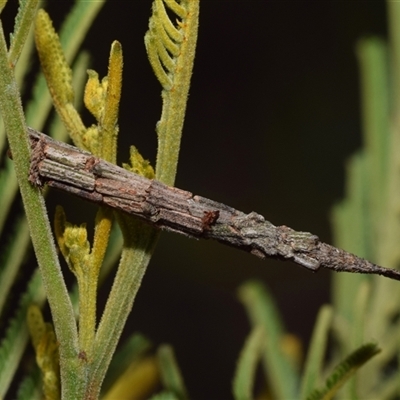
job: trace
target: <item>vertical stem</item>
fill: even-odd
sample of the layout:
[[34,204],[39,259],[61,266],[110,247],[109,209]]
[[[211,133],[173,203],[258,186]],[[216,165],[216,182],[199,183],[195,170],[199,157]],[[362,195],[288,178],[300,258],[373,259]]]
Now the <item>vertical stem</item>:
[[393,105],[392,111],[395,116],[400,116],[400,23],[399,25],[400,17],[400,3],[396,1],[387,0],[388,27],[390,48],[391,60],[391,70],[392,76],[391,81]]
[[161,118],[157,126],[157,130],[159,141],[156,168],[156,179],[168,185],[173,186],[175,181],[183,125],[194,60],[197,38],[199,11],[199,0],[186,0],[188,12],[183,24],[184,36],[184,40],[181,46],[181,52],[177,58],[172,89],[162,91],[163,105]]
[[108,300],[97,331],[93,351],[94,358],[93,362],[90,366],[89,379],[89,383],[85,399],[96,399],[112,356],[114,352],[138,291],[147,266],[149,262],[158,236],[156,231],[151,226],[127,216],[120,215],[118,221],[124,234],[125,240],[120,263]]
[[1,22],[0,23],[0,109],[8,136],[9,145],[14,159],[15,168],[34,248],[39,265],[50,306],[59,345],[62,388],[64,398],[81,398],[84,374],[79,371],[78,357],[78,336],[72,307],[60,268],[54,244],[43,198],[38,189],[31,186],[28,181],[30,158],[30,152],[24,117],[18,89],[11,68],[9,67],[7,47]]
[[375,38],[367,38],[359,41],[357,45],[357,54],[359,63],[362,113],[362,123],[364,142],[364,147],[363,151],[366,164],[366,173],[368,177],[366,188],[366,199],[369,209],[369,215],[363,216],[369,224],[368,229],[370,237],[368,240],[370,244],[369,253],[364,255],[376,262],[382,233],[379,228],[382,224],[382,219],[385,208],[387,191],[389,151],[389,105],[387,67],[387,46],[382,40]]
[[96,216],[94,240],[90,258],[90,262],[89,269],[82,280],[84,286],[80,292],[79,299],[80,303],[79,308],[80,312],[79,325],[79,333],[80,349],[85,351],[89,360],[94,356],[92,352],[95,334],[96,324],[97,289],[98,285],[99,273],[106,251],[112,225],[112,210],[100,207]]

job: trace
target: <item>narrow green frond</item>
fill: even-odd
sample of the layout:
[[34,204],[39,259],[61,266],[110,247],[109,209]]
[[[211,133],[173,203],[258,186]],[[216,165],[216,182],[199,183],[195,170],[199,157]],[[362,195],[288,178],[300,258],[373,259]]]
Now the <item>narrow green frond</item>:
[[24,80],[25,76],[29,73],[32,66],[33,52],[35,47],[34,44],[34,40],[33,29],[30,29],[24,45],[21,53],[18,59],[18,61],[14,70],[15,78],[20,88],[21,92],[26,91],[28,82]]
[[129,399],[147,399],[149,395],[153,393],[158,388],[160,383],[159,378],[159,372],[157,360],[154,356],[146,356],[137,360],[133,360],[128,367],[107,392],[102,397],[103,400]]
[[89,1],[85,0],[76,0],[73,7],[61,27],[60,32],[60,41],[63,48],[66,59],[68,63],[71,63],[94,20],[106,1],[104,0]]
[[154,39],[147,33],[145,36],[145,43],[149,60],[150,63],[157,78],[161,84],[164,89],[169,90],[172,86],[172,80],[165,71],[159,57],[158,49]]
[[122,84],[123,57],[122,46],[118,41],[114,41],[111,46],[107,78],[107,86],[104,104],[104,113],[101,120],[99,122],[102,132],[102,136],[101,140],[102,144],[102,152],[101,157],[112,163],[116,163],[118,124],[118,118],[120,98],[121,98]]
[[22,381],[18,388],[17,395],[17,400],[38,400],[43,398],[43,394],[41,389],[42,383],[41,374],[39,369],[36,365],[30,375],[26,376]]
[[99,280],[99,284],[104,281],[111,271],[113,266],[116,264],[120,257],[123,243],[122,233],[117,223],[114,223],[112,228],[108,247],[106,253],[104,261],[100,273]]
[[81,118],[74,105],[74,100],[75,96],[72,84],[72,72],[66,60],[58,35],[54,29],[52,22],[48,14],[42,8],[37,13],[35,25],[35,41],[42,69],[57,112],[65,125],[72,139],[77,147],[90,151],[90,146],[85,142],[84,137],[86,130]]
[[174,354],[173,348],[168,345],[161,345],[157,352],[157,357],[160,369],[163,386],[169,392],[174,393],[178,400],[184,400],[189,399],[186,387],[185,387],[182,375]]
[[326,349],[328,337],[328,333],[332,318],[333,310],[331,306],[325,305],[320,308],[314,328],[306,359],[304,371],[301,384],[300,397],[302,399],[306,398],[307,394],[311,392],[317,387],[322,371],[322,367]]
[[166,47],[160,42],[157,43],[157,49],[160,62],[168,73],[172,71],[175,67],[175,63],[174,59],[170,56]]
[[253,399],[253,390],[255,379],[257,365],[261,358],[263,353],[266,339],[264,329],[262,326],[255,326],[246,340],[244,347],[241,352],[237,365],[233,382],[233,394],[235,400],[248,400]]
[[[60,41],[64,50],[65,57],[68,64],[72,62],[89,28],[97,14],[100,10],[105,0],[93,1],[77,0],[61,27],[60,32]],[[52,106],[50,95],[49,94],[44,77],[41,73],[36,80],[33,91],[33,99],[28,104],[26,108],[26,119],[28,125],[40,130],[43,126]]]
[[50,92],[52,93],[53,100],[63,105],[69,103],[73,103],[74,99],[74,92],[72,86],[72,72],[65,58],[62,47],[49,15],[41,8],[37,14],[35,28],[35,35],[36,45],[40,59],[41,68],[46,77]]
[[362,118],[364,142],[363,152],[368,156],[368,170],[371,188],[370,193],[372,210],[381,211],[382,207],[382,202],[386,193],[388,165],[389,141],[389,93],[388,70],[388,58],[387,45],[382,39],[376,38],[367,38],[358,41],[356,51],[358,58],[360,72],[362,109]]
[[[90,58],[89,54],[85,51],[81,51],[78,55],[73,65],[73,72],[72,83],[76,96],[77,100],[75,104],[77,110],[81,110],[83,103],[83,95],[85,84],[87,80],[87,71],[89,64]],[[59,141],[68,141],[68,135],[67,131],[58,116],[55,116],[50,123],[48,132],[50,136]]]
[[347,178],[345,191],[347,197],[333,209],[332,216],[332,223],[335,243],[339,246],[362,257],[369,258],[371,250],[369,246],[370,238],[370,220],[368,212],[368,162],[363,152],[356,152],[346,163],[346,172]]
[[357,370],[373,357],[381,351],[373,342],[362,346],[352,353],[336,367],[326,381],[325,388],[320,390],[316,390],[307,397],[307,400],[330,400],[337,392],[357,371]]
[[[353,288],[353,297],[351,302],[350,302],[352,310],[352,317],[351,321],[348,321],[348,328],[346,334],[340,338],[337,333],[336,337],[337,342],[340,343],[341,353],[337,354],[338,359],[349,353],[352,349],[360,347],[365,341],[370,310],[369,310],[371,303],[371,282],[368,280],[364,280],[360,282],[358,286],[354,285]],[[342,399],[357,399],[361,393],[367,394],[370,390],[365,390],[365,383],[361,388],[359,388],[355,379],[351,379],[339,394]],[[376,364],[376,360],[375,360],[369,364],[370,368],[359,373],[360,379],[364,380],[366,377],[365,373],[371,373],[371,365]],[[343,321],[341,318],[336,318],[334,324],[334,328]],[[373,386],[374,377],[367,380]],[[375,319],[373,324],[377,323]],[[334,330],[336,334],[337,332],[335,328]],[[379,357],[380,361],[383,357]],[[379,380],[377,376],[375,380]]]
[[17,191],[18,187],[14,168],[13,163],[10,159],[6,159],[4,167],[0,172],[0,208],[2,211],[0,214],[0,235],[3,230],[4,225],[9,213],[10,208],[13,203],[15,195]]
[[[124,235],[124,244],[119,266],[102,316],[96,334],[93,351],[94,357],[89,373],[93,382],[98,382],[99,387],[104,378],[109,364],[111,360],[126,321],[131,309],[156,243],[158,234],[151,226],[145,224],[138,220],[130,218],[124,215],[119,215],[118,222]],[[97,390],[100,388],[89,387],[88,390]]]
[[399,25],[400,17],[400,5],[398,1],[386,0],[388,26],[388,35],[390,40],[390,44],[391,74],[391,99],[393,103],[391,108],[394,116],[398,116],[400,108],[400,23]]
[[149,161],[144,159],[135,146],[130,146],[130,164],[123,163],[123,168],[140,175],[144,176],[149,179],[154,179],[154,171]]
[[242,285],[239,289],[239,299],[244,305],[250,320],[253,326],[263,326],[266,339],[263,357],[265,372],[272,392],[275,398],[280,399],[294,399],[297,395],[299,377],[292,359],[283,351],[283,340],[285,333],[282,322],[279,316],[278,311],[272,299],[267,290],[261,283],[251,281]]
[[44,320],[41,308],[35,304],[30,304],[28,308],[26,318],[28,329],[33,347],[34,347],[36,357],[36,362],[40,369],[42,374],[42,387],[45,400],[46,399],[60,399],[61,389],[60,370],[58,344],[52,324],[47,322]]
[[[368,178],[366,186],[366,197],[367,195],[370,239],[368,245],[370,249],[368,258],[388,267],[397,268],[392,260],[400,260],[400,254],[398,245],[399,225],[396,218],[399,202],[395,205],[396,209],[392,210],[388,189],[399,186],[399,180],[397,171],[398,161],[398,147],[390,133],[390,124],[389,119],[391,107],[390,101],[393,94],[389,85],[389,57],[386,44],[381,38],[368,38],[357,41],[357,52],[360,75],[363,139],[364,144],[362,152],[366,162],[366,170]],[[396,172],[390,169],[392,161],[396,166]],[[392,242],[395,236],[395,243]]]
[[7,0],[0,0],[0,13],[1,13],[7,3]]
[[150,350],[152,344],[146,337],[140,334],[133,334],[128,339],[116,352],[112,359],[103,384],[102,389],[103,393],[107,392],[120,375],[124,372],[133,361],[138,360],[147,352]]
[[[170,10],[174,12],[179,18],[183,19],[186,17],[187,13],[187,9],[183,6],[179,4],[176,0],[164,0],[164,1]],[[190,0],[183,0],[185,1],[181,1],[180,3],[185,5],[186,6],[189,1],[190,3]]]
[[[400,229],[398,214],[400,203],[399,157],[400,139],[398,124],[400,91],[399,78],[399,36],[400,6],[395,2],[387,1],[390,43],[375,37],[368,37],[358,41],[356,51],[360,75],[360,85],[363,137],[363,148],[347,164],[346,198],[340,205],[335,207],[333,221],[336,245],[382,265],[392,268],[399,268],[400,253],[399,249]],[[338,274],[333,277],[333,291],[335,310],[334,330],[336,334],[337,352],[340,357],[347,354],[350,348],[356,348],[368,338],[373,338],[384,346],[382,355],[369,362],[367,367],[357,374],[360,385],[354,378],[336,396],[341,399],[356,398],[392,398],[380,395],[388,388],[389,393],[394,387],[393,381],[386,385],[391,379],[385,372],[387,368],[391,368],[391,361],[399,354],[397,324],[393,322],[393,316],[399,314],[400,294],[397,285],[378,278],[349,276],[344,274]]]
[[27,290],[21,298],[18,308],[15,313],[15,317],[11,321],[7,330],[6,335],[1,342],[0,347],[0,398],[4,398],[6,394],[12,379],[20,363],[21,358],[28,340],[28,332],[26,324],[26,314],[28,306],[32,303],[43,304],[45,300],[45,292],[42,283],[41,277],[37,269],[31,279],[28,285]]
[[380,382],[379,386],[370,394],[370,399],[394,399],[398,396],[399,390],[399,381],[398,374],[394,373]]
[[[145,36],[145,44],[149,60],[155,74],[163,88],[162,96],[163,104],[161,119],[157,124],[158,146],[156,170],[156,179],[170,185],[174,184],[185,112],[193,66],[197,37],[199,10],[199,0],[189,0],[178,2],[174,0],[153,0],[153,13],[149,23],[149,30]],[[175,25],[171,20],[166,11],[164,4],[178,17]]]
[[[177,58],[180,54],[185,31],[182,27],[186,22],[183,21],[174,26],[165,9],[163,0],[154,0],[153,5],[153,14],[149,22],[149,30],[146,34],[145,39],[146,48],[148,53],[150,62],[157,77],[165,90],[171,90],[174,79]],[[167,5],[183,20],[187,15],[187,10],[174,1]],[[165,74],[171,79],[166,80]],[[190,68],[190,64],[186,68]]]
[[[36,255],[46,290],[55,324],[60,347],[61,359],[68,363],[76,353],[77,337],[77,331],[71,305],[61,271],[54,244],[43,198],[39,190],[31,185],[27,178],[30,166],[30,147],[29,140],[26,134],[26,120],[22,107],[20,95],[13,72],[8,63],[8,53],[3,30],[0,25],[0,109],[7,133],[8,140],[13,157],[15,169]],[[77,393],[77,387],[76,382],[83,378],[78,373],[69,380],[74,380],[74,385],[64,385],[66,394]]]
[[368,322],[368,313],[371,302],[372,289],[372,285],[370,281],[364,280],[366,281],[361,282],[358,288],[354,290],[353,297],[353,313],[354,317],[352,321],[352,325],[351,338],[348,338],[349,342],[351,339],[352,347],[355,348],[361,346],[364,341],[365,334]]
[[[166,33],[171,40],[169,40],[173,43],[179,43],[183,41],[182,33],[174,26],[172,22],[168,17],[167,13],[164,6],[163,0],[156,0],[155,5],[160,16],[160,20],[162,21],[164,29],[165,29]],[[178,12],[173,11],[178,15],[179,15]],[[172,53],[176,56],[178,54]]]
[[174,393],[166,391],[159,393],[151,397],[149,400],[180,400]]
[[[30,237],[26,220],[20,220],[15,225],[14,233],[10,237],[10,243],[8,248],[2,254],[0,263],[1,267],[0,272],[0,311],[1,311],[9,290],[12,286],[11,283],[18,272],[21,263],[26,254],[30,241]],[[17,187],[14,169],[11,160],[6,160],[5,167],[0,173],[0,210],[8,210],[13,201],[14,186]],[[77,59],[77,67],[74,71],[74,81],[80,76],[81,85],[78,84],[81,88],[86,77],[86,70],[88,59],[87,53]],[[55,136],[59,140],[66,140],[66,132],[63,137],[61,129],[55,129]],[[0,233],[2,230],[4,220],[8,213],[3,211],[0,215]],[[75,78],[75,74],[80,75]]]
[[175,57],[179,55],[180,44],[182,43],[182,33],[173,25],[166,12],[163,4],[162,0],[156,0],[153,4],[153,12],[154,18],[150,19],[149,27],[152,35],[157,38],[157,42],[164,46],[173,57]]
[[26,0],[18,2],[20,3],[17,15],[15,20],[14,31],[11,37],[9,53],[9,61],[10,65],[15,66],[25,43],[31,27],[31,25],[39,3],[39,0]]
[[[331,221],[333,229],[334,241],[337,246],[367,259],[371,256],[370,236],[371,232],[370,227],[370,215],[368,211],[368,181],[367,164],[365,156],[361,153],[357,153],[349,159],[346,165],[347,180],[346,185],[346,198],[334,207],[331,214]],[[333,281],[333,300],[336,307],[336,312],[347,322],[352,322],[354,309],[352,303],[347,300],[351,297],[362,281],[370,279],[371,278],[360,274],[335,274]]]
[[20,267],[23,260],[26,256],[28,247],[30,243],[30,237],[27,223],[25,218],[21,218],[16,222],[12,233],[8,239],[8,242],[4,250],[1,247],[0,264],[0,315],[16,276],[19,272]]
[[27,102],[25,109],[25,114],[28,127],[29,126],[35,127],[37,129],[41,129],[44,125],[47,118],[50,112],[52,103],[51,104],[51,99],[46,83],[45,78],[41,72],[37,77],[33,85],[32,94],[32,99]]
[[[68,26],[74,26],[80,34],[81,41],[95,15],[99,10],[102,2],[89,2],[79,1],[75,5],[71,14],[74,16],[73,22],[70,14],[65,21],[61,30],[60,40],[67,45],[67,61],[69,61],[75,56],[76,52],[82,42],[75,39],[70,30],[63,27]],[[33,90],[33,99],[27,104],[26,111],[26,116],[27,124],[40,129],[43,125],[50,111],[51,101],[43,75],[39,75]],[[0,233],[8,213],[7,211],[14,200],[18,187],[12,160],[6,160],[6,169],[0,175],[0,209],[4,211],[0,215]],[[77,71],[80,75],[84,70],[86,79],[86,74],[87,56],[86,61],[77,63],[78,70],[74,70],[74,76]],[[57,140],[65,140],[67,136],[60,136],[60,130],[57,130],[58,133]],[[17,72],[21,63],[21,59],[17,66]],[[19,73],[21,77],[24,75]],[[72,44],[67,41],[72,41]]]

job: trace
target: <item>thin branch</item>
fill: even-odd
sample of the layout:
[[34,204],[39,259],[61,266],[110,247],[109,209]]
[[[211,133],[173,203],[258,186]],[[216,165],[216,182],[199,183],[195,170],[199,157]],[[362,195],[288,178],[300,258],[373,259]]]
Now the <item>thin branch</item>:
[[51,309],[52,315],[60,346],[61,376],[65,398],[80,398],[81,389],[84,377],[81,371],[82,367],[76,364],[76,356],[78,352],[78,335],[72,307],[61,271],[52,237],[51,230],[43,197],[27,182],[27,176],[29,169],[29,143],[25,133],[26,128],[24,114],[17,84],[13,72],[8,63],[8,52],[1,21],[0,22],[0,112],[7,133],[9,146],[14,156],[15,171],[24,206],[33,244]]
[[320,241],[318,237],[310,233],[296,231],[286,226],[275,226],[260,215],[254,212],[246,214],[228,206],[183,190],[165,185],[155,180],[149,180],[64,143],[55,141],[49,137],[28,127],[32,150],[30,181],[37,186],[48,185],[68,192],[88,200],[135,216],[159,228],[179,233],[193,238],[213,239],[225,244],[247,251],[261,258],[269,257],[284,260],[290,260],[314,272],[322,267],[340,271],[382,275],[400,281],[400,271],[380,267],[364,259]]

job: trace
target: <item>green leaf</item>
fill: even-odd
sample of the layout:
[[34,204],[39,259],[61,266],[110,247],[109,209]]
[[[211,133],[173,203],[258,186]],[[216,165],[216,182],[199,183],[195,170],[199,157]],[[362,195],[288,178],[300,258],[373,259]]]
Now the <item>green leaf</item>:
[[174,393],[166,391],[159,393],[151,397],[149,400],[180,400]]
[[[154,0],[153,5],[153,13],[149,23],[149,30],[145,36],[145,44],[149,60],[155,74],[163,88],[162,94],[163,104],[161,119],[157,124],[158,146],[156,170],[156,179],[171,186],[174,184],[176,173],[181,137],[194,59],[197,37],[199,10],[199,0],[183,0],[179,2],[172,0]],[[165,9],[164,2],[178,18],[175,24],[170,19]]]
[[4,164],[4,168],[0,170],[0,210],[3,210],[0,214],[0,234],[2,233],[6,219],[8,216],[9,211],[13,203],[15,195],[17,191],[18,187],[14,168],[13,163],[10,159],[6,159]]
[[111,387],[117,379],[129,366],[133,362],[140,359],[151,347],[151,342],[144,336],[140,334],[133,334],[128,339],[116,352],[112,359],[103,384],[102,387],[102,392],[106,393]]
[[11,66],[15,66],[22,51],[23,47],[25,43],[31,27],[31,25],[39,3],[39,0],[26,0],[18,2],[20,3],[17,15],[15,21],[14,32],[11,36],[10,46],[9,53],[9,62]]
[[18,367],[28,339],[28,332],[26,322],[26,314],[28,306],[32,303],[43,304],[45,300],[45,294],[40,275],[37,269],[29,282],[26,293],[22,296],[14,317],[10,322],[5,336],[0,345],[0,398],[5,398],[8,389],[15,372]]
[[259,326],[255,326],[248,337],[240,355],[237,365],[233,382],[233,392],[235,400],[248,400],[253,399],[253,388],[255,379],[257,364],[262,357],[266,340],[264,329],[261,325]]
[[[59,37],[65,56],[67,63],[71,64],[79,49],[86,34],[98,12],[104,4],[105,0],[91,1],[77,0],[61,27]],[[33,96],[34,101],[31,102],[26,109],[26,118],[28,125],[39,129],[43,126],[52,106],[50,95],[49,94],[44,77],[41,73],[38,77],[34,85]]]
[[74,358],[77,353],[77,333],[75,321],[69,299],[62,276],[50,232],[50,227],[44,205],[43,199],[38,190],[30,185],[27,179],[29,168],[30,150],[26,130],[25,117],[22,109],[20,97],[13,73],[8,62],[8,54],[3,31],[0,28],[0,108],[8,136],[10,148],[13,154],[15,168],[32,236],[33,242],[45,285],[60,346],[61,364],[63,383],[63,392],[65,396],[77,396],[84,378],[80,370],[83,365],[77,365]]
[[119,219],[118,221],[124,236],[124,244],[120,262],[113,285],[97,330],[95,340],[93,351],[94,357],[93,362],[90,366],[90,378],[93,382],[97,382],[96,391],[99,390],[111,360],[126,321],[131,309],[156,243],[158,232],[148,225],[124,215],[118,215]]
[[47,84],[53,100],[53,103],[60,117],[63,121],[72,139],[77,147],[87,150],[91,150],[83,139],[86,129],[74,105],[74,91],[72,85],[72,71],[67,62],[57,33],[53,27],[52,21],[46,11],[40,9],[36,16],[35,29],[35,42],[39,57],[42,70],[46,78]]
[[278,399],[293,399],[297,398],[297,391],[299,379],[294,362],[283,350],[283,340],[285,333],[283,326],[276,307],[266,288],[260,283],[251,281],[246,283],[239,288],[239,297],[246,309],[253,326],[262,326],[265,332],[266,340],[263,358],[265,371],[273,396]]
[[149,179],[154,179],[154,171],[149,161],[144,159],[135,146],[130,146],[130,164],[123,163],[123,168],[135,173],[143,176]]
[[314,328],[307,355],[301,384],[300,397],[302,399],[306,398],[307,394],[314,390],[318,383],[321,375],[323,362],[325,354],[328,337],[328,334],[332,319],[333,310],[331,306],[325,305],[320,308]]
[[29,376],[24,377],[21,383],[18,388],[17,395],[17,400],[34,400],[41,399],[43,396],[42,389],[41,391],[42,382],[40,369],[36,365]]
[[357,371],[357,370],[373,357],[381,351],[375,343],[369,343],[362,346],[353,352],[335,368],[326,381],[325,388],[318,390],[316,390],[307,397],[307,400],[330,400],[337,392]]
[[15,222],[15,226],[12,233],[8,239],[5,249],[1,248],[0,263],[0,314],[6,302],[7,297],[12,287],[21,265],[26,255],[26,250],[30,242],[30,237],[27,223],[25,218],[21,218]]
[[161,379],[163,383],[164,388],[169,392],[174,394],[178,400],[185,400],[189,398],[187,391],[184,384],[183,378],[175,357],[172,347],[168,345],[163,345],[158,348],[157,356],[161,374]]

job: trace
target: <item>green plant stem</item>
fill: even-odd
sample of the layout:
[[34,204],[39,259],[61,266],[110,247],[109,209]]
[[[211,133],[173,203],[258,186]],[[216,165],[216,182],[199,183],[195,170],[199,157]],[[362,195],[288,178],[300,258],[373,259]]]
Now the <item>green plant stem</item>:
[[306,399],[309,394],[319,385],[319,379],[321,379],[323,362],[325,355],[328,337],[329,329],[332,322],[333,312],[333,307],[325,305],[320,308],[314,328],[311,341],[307,355],[300,390],[300,399]]
[[188,11],[185,21],[185,39],[182,43],[174,74],[173,86],[171,89],[162,91],[163,106],[161,118],[157,126],[158,141],[159,145],[157,154],[156,173],[156,179],[170,186],[174,185],[176,173],[183,125],[194,60],[197,38],[199,11],[199,0],[186,0]]
[[0,181],[0,209],[3,211],[0,215],[0,233],[3,232],[4,226],[8,216],[11,207],[14,201],[15,196],[18,190],[18,184],[15,176],[14,167],[11,160],[5,159],[4,167],[1,172]]
[[247,399],[253,399],[253,388],[255,381],[256,370],[259,360],[261,359],[265,343],[265,333],[264,328],[260,325],[255,325],[247,339],[237,363],[234,380],[233,381],[233,389],[234,399],[238,400]]
[[177,395],[180,400],[185,400],[190,399],[186,389],[180,369],[176,360],[174,352],[172,347],[168,345],[161,345],[157,352],[157,358],[161,375],[161,380],[165,389]]
[[395,1],[388,0],[386,1],[388,12],[387,10],[388,20],[388,32],[390,40],[391,67],[391,84],[393,105],[391,109],[393,115],[398,117],[400,114],[400,66],[400,27],[399,23],[400,19],[400,4]]
[[[70,13],[63,24],[60,31],[59,37],[63,48],[67,63],[71,64],[86,34],[98,12],[104,4],[105,0],[92,1],[78,0],[75,3]],[[31,102],[26,109],[26,118],[29,125],[37,128],[41,128],[50,111],[52,104],[44,76],[41,73],[33,86],[33,96],[36,101]]]
[[5,305],[9,294],[12,289],[17,274],[25,256],[27,247],[30,243],[30,239],[28,227],[25,218],[22,218],[17,221],[13,230],[12,240],[6,253],[6,256],[2,255],[2,266],[0,274],[0,310],[3,310],[4,305]]
[[40,0],[30,0],[32,1],[25,2],[22,7],[20,6],[17,18],[16,29],[13,36],[14,39],[12,40],[9,53],[9,62],[11,66],[15,66],[18,60],[23,48],[25,43],[31,27],[30,22],[34,17]]
[[[157,240],[158,234],[153,228],[141,222],[126,216],[119,216],[119,222],[124,238],[124,244],[120,263],[115,280],[97,331],[93,351],[94,358],[89,367],[89,383],[84,399],[97,399],[101,385],[122,331],[131,309]],[[157,158],[156,179],[173,186],[175,180],[182,130],[194,58],[198,26],[199,0],[189,0],[188,18],[185,22],[187,28],[186,37],[181,49],[181,53],[176,66],[177,73],[171,90],[163,90],[163,107],[161,119],[157,129],[159,144]]]
[[376,262],[386,264],[387,259],[382,260],[378,250],[382,246],[380,242],[388,241],[385,235],[386,226],[382,231],[382,221],[387,211],[388,176],[390,155],[390,137],[387,133],[389,129],[389,93],[387,56],[387,45],[381,40],[374,37],[358,41],[357,48],[357,54],[359,62],[362,115],[362,123],[364,142],[363,154],[367,176],[365,194],[367,203],[369,208],[367,220],[369,224],[368,230],[370,235],[369,242],[369,254],[365,254]]
[[156,243],[158,235],[157,231],[147,224],[124,215],[119,217],[118,221],[123,232],[124,238],[124,245],[119,267],[103,314],[97,331],[93,351],[94,358],[89,368],[89,382],[85,396],[85,400],[94,399],[98,398],[101,385],[110,362],[131,309]]
[[63,390],[63,398],[81,398],[80,393],[82,389],[84,376],[78,367],[78,336],[72,307],[63,278],[52,236],[44,200],[39,190],[31,186],[28,180],[30,157],[30,151],[23,111],[16,82],[8,62],[8,53],[2,25],[0,22],[0,111],[2,115],[14,161],[16,174],[20,189],[31,234],[33,244],[51,309],[56,332],[59,343],[61,375]]
[[101,137],[101,152],[100,156],[110,162],[116,164],[118,124],[118,114],[121,95],[122,83],[122,69],[123,61],[121,44],[115,40],[112,44],[110,53],[107,80],[107,94],[104,103],[104,114],[102,120],[99,121],[102,132]]
[[99,274],[104,258],[106,251],[112,225],[113,217],[111,209],[99,208],[98,212],[96,216],[94,240],[91,255],[91,260],[89,269],[82,280],[84,287],[80,292],[79,299],[79,331],[80,349],[86,351],[88,358],[92,358],[92,350],[94,341],[96,324],[96,313],[97,293]]
[[264,364],[264,368],[266,372],[271,392],[276,399],[295,399],[299,380],[298,374],[292,358],[283,352],[282,346],[282,342],[285,332],[275,305],[270,295],[261,283],[251,281],[242,285],[239,289],[239,297],[246,309],[253,326],[263,326],[266,338],[263,357]]
[[5,334],[0,343],[0,399],[6,398],[7,392],[20,365],[24,351],[29,339],[29,334],[26,322],[26,314],[28,306],[33,303],[40,305],[44,304],[46,296],[40,275],[36,268],[27,286],[26,292],[22,296],[13,318],[10,322],[9,326]]

